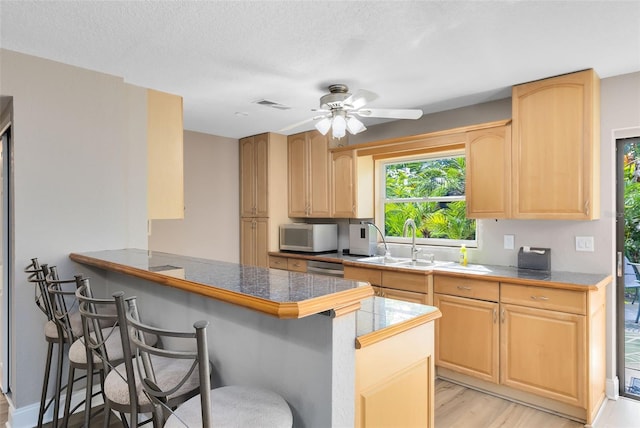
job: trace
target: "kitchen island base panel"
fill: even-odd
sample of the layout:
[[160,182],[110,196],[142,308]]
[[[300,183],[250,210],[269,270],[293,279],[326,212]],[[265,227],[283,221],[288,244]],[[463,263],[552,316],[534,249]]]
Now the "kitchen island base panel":
[[395,426],[400,427],[434,427],[434,382],[435,378],[434,353],[434,322],[428,322],[356,350],[356,412],[355,427]]
[[263,386],[283,396],[290,406],[294,417],[294,427],[335,427],[352,426],[355,415],[353,393],[355,366],[355,313],[349,313],[336,318],[320,314],[298,319],[280,319],[255,311],[127,275],[108,271],[102,271],[106,281],[105,290],[97,290],[108,296],[117,291],[124,291],[126,296],[137,296],[139,309],[144,322],[173,329],[189,329],[197,319],[211,322],[207,331],[213,380],[212,386],[233,384]]
[[549,399],[533,394],[507,387],[502,385],[498,385],[472,377],[441,367],[436,367],[436,373],[438,378],[489,394],[520,404],[551,413],[586,424],[590,427],[603,404],[606,398],[604,394],[595,406],[591,415],[587,414],[586,409],[573,406],[555,400]]

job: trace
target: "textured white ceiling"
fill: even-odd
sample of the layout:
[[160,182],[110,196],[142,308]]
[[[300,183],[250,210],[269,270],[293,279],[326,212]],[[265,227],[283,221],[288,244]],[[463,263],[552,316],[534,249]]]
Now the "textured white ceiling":
[[[0,47],[124,77],[127,82],[184,96],[185,129],[235,138],[278,129],[313,115],[310,109],[318,107],[318,100],[330,83],[347,83],[353,91],[363,87],[380,95],[369,107],[384,108],[421,108],[428,113],[509,96],[511,85],[592,67],[602,78],[640,70],[640,1],[339,1],[14,1],[0,0]],[[262,98],[290,106],[291,110],[279,110],[254,104]]]

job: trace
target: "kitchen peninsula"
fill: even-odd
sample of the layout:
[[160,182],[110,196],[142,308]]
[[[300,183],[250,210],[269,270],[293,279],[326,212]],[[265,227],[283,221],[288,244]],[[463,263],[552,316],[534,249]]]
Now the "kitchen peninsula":
[[[358,425],[366,426],[367,418],[375,420],[381,415],[392,415],[384,406],[384,400],[402,391],[411,391],[410,399],[419,400],[425,427],[433,425],[434,337],[434,320],[441,315],[434,307],[371,297],[374,291],[368,283],[325,276],[263,268],[134,249],[124,249],[71,254],[69,258],[93,270],[89,275],[95,292],[107,296],[121,290],[128,296],[137,296],[141,315],[145,321],[162,327],[189,330],[194,322],[201,319],[211,321],[208,331],[210,357],[213,364],[213,385],[250,384],[269,388],[284,396],[293,411],[295,427],[337,427]],[[381,361],[377,353],[385,358],[384,370],[373,370]],[[390,349],[398,358],[386,360]],[[418,376],[394,376],[398,373]]]

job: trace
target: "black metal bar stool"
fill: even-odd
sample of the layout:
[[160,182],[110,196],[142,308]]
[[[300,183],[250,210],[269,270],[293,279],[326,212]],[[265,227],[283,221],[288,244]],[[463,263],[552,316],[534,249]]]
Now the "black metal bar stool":
[[[73,337],[68,336],[64,331],[59,329],[56,322],[48,290],[47,278],[50,272],[47,264],[40,264],[37,258],[33,258],[30,263],[23,271],[28,274],[27,282],[34,284],[34,298],[37,308],[44,313],[47,319],[44,325],[44,334],[47,345],[47,353],[45,364],[43,382],[37,426],[42,427],[44,416],[49,407],[53,404],[53,427],[57,428],[61,393],[63,389],[62,384],[62,371],[65,358],[64,345],[72,343]],[[55,380],[53,397],[47,400],[51,372],[54,368],[53,364],[54,346],[58,347],[56,351]],[[77,335],[81,333],[80,314],[74,315]]]
[[[142,323],[138,316],[134,297],[125,302],[123,292],[113,294],[116,301],[124,353],[134,353],[134,360],[129,360],[128,375],[134,370],[141,383],[144,393],[156,406],[154,427],[167,427],[174,428],[195,427],[212,428],[251,427],[292,428],[293,418],[289,405],[281,396],[274,392],[258,387],[234,385],[210,389],[210,365],[208,353],[206,330],[209,322],[199,321],[194,324],[194,330],[187,332],[156,328]],[[186,401],[176,403],[175,398],[185,389],[185,385],[196,385],[199,393]],[[167,374],[161,371],[164,366],[184,365],[184,373],[180,376],[176,373]],[[164,345],[164,349],[147,343],[145,336],[149,334],[157,335]],[[133,351],[129,349],[130,341],[135,345]],[[181,340],[191,343],[175,343]]]

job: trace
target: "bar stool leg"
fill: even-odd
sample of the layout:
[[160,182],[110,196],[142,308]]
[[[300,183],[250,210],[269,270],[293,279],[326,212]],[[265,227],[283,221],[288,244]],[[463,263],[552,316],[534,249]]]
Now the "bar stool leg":
[[70,411],[71,398],[73,390],[72,385],[73,387],[75,372],[75,368],[70,363],[66,392],[65,404],[64,409],[62,426],[67,427],[68,420]]
[[43,419],[46,407],[47,397],[47,393],[53,353],[53,342],[48,342],[47,357],[46,357],[42,391],[41,396],[40,409],[39,411],[37,427],[41,428],[43,424]]
[[93,355],[89,353],[86,371],[86,391],[85,402],[84,425],[86,427],[90,427],[89,423],[91,418],[91,407],[92,399],[93,391],[92,393],[93,385],[93,365],[92,361]]
[[62,373],[64,358],[64,342],[60,342],[58,348],[58,357],[56,375],[56,387],[54,405],[54,412],[52,424],[52,428],[57,428],[58,424],[60,401],[61,392],[62,384]]

